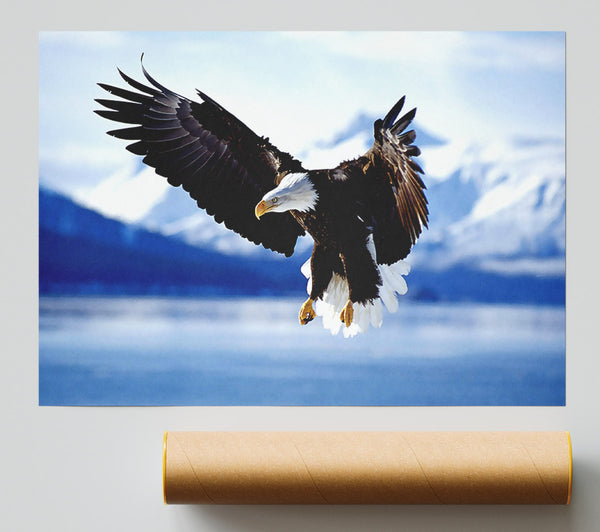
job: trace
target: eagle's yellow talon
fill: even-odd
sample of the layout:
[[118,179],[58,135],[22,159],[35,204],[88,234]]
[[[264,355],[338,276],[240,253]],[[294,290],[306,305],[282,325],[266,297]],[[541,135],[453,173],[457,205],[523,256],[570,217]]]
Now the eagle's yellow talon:
[[304,325],[308,323],[314,319],[316,315],[314,310],[312,306],[313,300],[309,298],[303,304],[300,311],[299,316],[299,320],[302,325]]
[[340,315],[340,320],[344,323],[346,327],[350,327],[352,323],[353,319],[353,305],[351,301],[349,300],[346,304],[342,311]]

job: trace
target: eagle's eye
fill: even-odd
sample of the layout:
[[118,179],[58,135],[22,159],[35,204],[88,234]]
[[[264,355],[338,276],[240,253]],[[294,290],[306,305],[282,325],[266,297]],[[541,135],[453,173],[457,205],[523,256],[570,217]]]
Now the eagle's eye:
[[271,201],[272,201],[273,204],[277,204],[279,199],[278,198],[276,195],[275,197],[273,197]]

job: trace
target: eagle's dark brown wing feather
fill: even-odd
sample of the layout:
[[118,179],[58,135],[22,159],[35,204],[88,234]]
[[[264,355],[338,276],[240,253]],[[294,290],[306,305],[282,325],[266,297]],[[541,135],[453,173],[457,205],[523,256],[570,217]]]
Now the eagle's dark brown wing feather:
[[135,91],[104,84],[98,85],[121,100],[100,99],[95,100],[107,109],[95,111],[102,117],[131,126],[107,132],[114,137],[135,141],[126,147],[130,152],[144,157],[143,161],[153,168],[173,186],[181,186],[217,221],[251,241],[288,256],[292,255],[297,238],[304,232],[290,213],[274,213],[257,221],[253,210],[264,194],[275,187],[278,174],[283,171],[304,172],[301,163],[288,154],[278,150],[268,140],[257,135],[239,120],[202,92],[197,91],[203,102],[198,103],[181,96],[160,85],[143,69],[144,74],[152,86],[147,86],[118,71],[122,77]]
[[373,234],[377,255],[377,262],[381,264],[391,264],[407,256],[428,221],[428,213],[427,200],[424,193],[426,188],[420,176],[423,172],[419,165],[411,158],[420,154],[419,148],[413,144],[416,137],[414,130],[403,132],[414,118],[416,109],[409,111],[394,123],[403,106],[404,96],[390,111],[383,120],[376,120],[374,126],[374,143],[370,150],[363,156],[343,164],[352,167],[354,176],[360,170],[359,175],[363,176],[364,190],[363,198],[367,215],[373,227]]

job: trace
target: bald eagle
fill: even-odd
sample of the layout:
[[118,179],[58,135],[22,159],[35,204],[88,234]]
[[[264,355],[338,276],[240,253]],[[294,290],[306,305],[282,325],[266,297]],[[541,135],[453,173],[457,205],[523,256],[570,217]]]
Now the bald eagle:
[[414,108],[397,120],[406,99],[401,97],[384,118],[374,121],[374,143],[365,154],[331,169],[306,170],[300,161],[273,146],[268,138],[260,137],[210,97],[198,90],[201,104],[179,95],[156,82],[142,65],[142,71],[150,86],[136,81],[118,69],[122,78],[133,90],[98,83],[101,87],[119,99],[96,99],[106,109],[94,111],[104,118],[130,125],[107,133],[133,142],[126,147],[174,186],[181,186],[216,221],[256,244],[287,256],[292,255],[298,237],[308,232],[314,241],[312,254],[301,270],[307,278],[308,298],[301,307],[298,319],[303,326],[319,315],[325,327],[336,333],[342,328],[346,337],[363,332],[371,325],[381,327],[383,303],[391,313],[398,308],[396,294],[406,294],[407,287],[403,277],[409,273],[410,267],[404,260],[429,220],[421,167],[412,159],[421,152],[413,143],[416,136],[414,130],[405,131],[416,114]]

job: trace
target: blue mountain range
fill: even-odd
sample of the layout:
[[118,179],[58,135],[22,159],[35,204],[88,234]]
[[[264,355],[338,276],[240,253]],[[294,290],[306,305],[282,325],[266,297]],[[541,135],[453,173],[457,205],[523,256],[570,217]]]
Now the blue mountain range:
[[[56,295],[73,294],[223,296],[262,295],[303,295],[307,282],[300,272],[301,265],[309,257],[309,252],[283,260],[275,260],[266,256],[246,257],[232,256],[185,243],[180,240],[102,216],[77,204],[65,196],[40,188],[39,197],[39,289],[41,295]],[[564,304],[564,276],[541,277],[534,275],[504,275],[471,268],[459,264],[439,271],[415,267],[408,278],[410,298],[432,300],[537,303]]]
[[136,226],[111,219],[77,204],[69,198],[40,187],[39,196],[39,284],[41,294],[154,294],[185,295],[264,295],[297,293],[304,289],[305,283],[298,270],[306,257],[295,257],[287,261],[266,261],[260,258],[248,257],[244,260],[187,244],[175,238],[169,238]]

